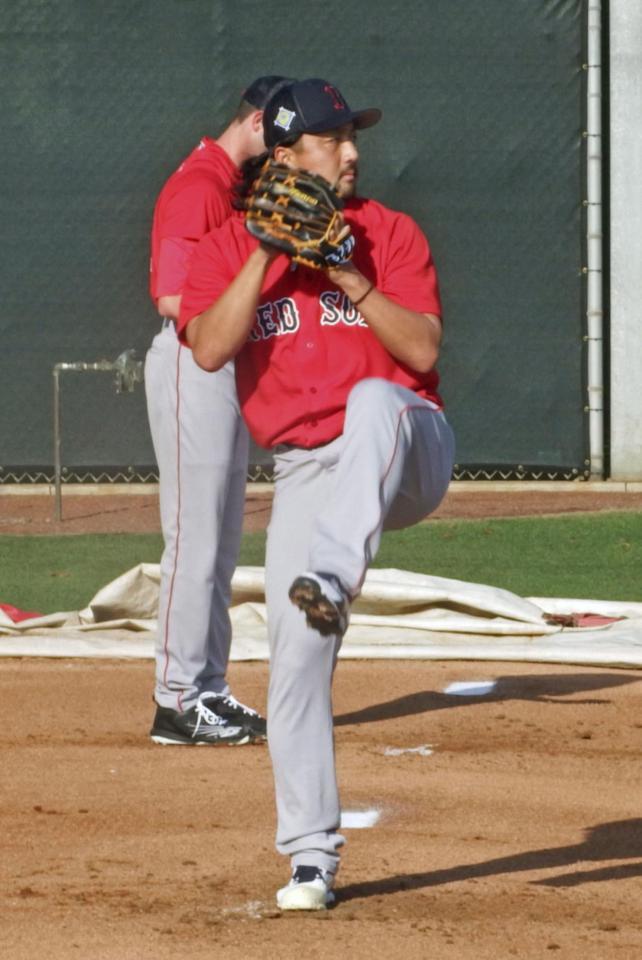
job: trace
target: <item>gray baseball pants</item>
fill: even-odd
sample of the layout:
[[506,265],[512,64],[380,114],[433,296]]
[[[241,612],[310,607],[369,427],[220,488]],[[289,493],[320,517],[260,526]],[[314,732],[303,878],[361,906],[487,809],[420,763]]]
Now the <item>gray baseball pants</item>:
[[270,650],[270,679],[268,705],[268,739],[274,773],[278,824],[276,845],[279,852],[290,857],[293,867],[310,864],[335,873],[344,839],[339,833],[340,807],[335,768],[331,690],[333,673],[342,637],[324,637],[306,625],[304,614],[289,601],[288,590],[295,577],[307,570],[337,575],[354,597],[360,591],[368,566],[376,554],[383,530],[410,526],[436,509],[448,489],[454,460],[454,438],[443,413],[408,389],[374,377],[357,383],[349,397],[343,435],[325,446],[310,450],[282,447],[275,449],[275,494],[268,534],[266,565],[266,593]]
[[155,701],[162,706],[183,711],[191,707],[202,692],[229,693],[226,676],[231,641],[231,626],[228,611],[231,580],[237,560],[243,520],[248,454],[248,433],[240,416],[232,363],[216,373],[207,373],[196,364],[189,348],[180,345],[172,321],[164,321],[162,331],[154,338],[145,360],[145,382],[149,422],[160,476],[160,510],[164,544],[162,559],[156,649],[156,672]]

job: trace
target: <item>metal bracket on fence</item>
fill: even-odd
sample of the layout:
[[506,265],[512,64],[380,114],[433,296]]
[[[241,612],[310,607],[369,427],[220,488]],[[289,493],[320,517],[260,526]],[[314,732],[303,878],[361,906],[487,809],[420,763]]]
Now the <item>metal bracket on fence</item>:
[[55,507],[54,519],[58,521],[62,520],[62,487],[61,442],[60,387],[60,373],[65,372],[113,372],[116,393],[133,392],[136,383],[144,381],[144,366],[143,361],[135,359],[135,349],[128,349],[121,353],[114,361],[100,360],[92,363],[82,362],[59,362],[53,368],[53,433],[54,455]]

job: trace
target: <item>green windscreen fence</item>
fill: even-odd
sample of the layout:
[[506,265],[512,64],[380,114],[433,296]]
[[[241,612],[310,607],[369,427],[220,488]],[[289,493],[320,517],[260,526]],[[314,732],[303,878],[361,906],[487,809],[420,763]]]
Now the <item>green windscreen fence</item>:
[[[52,476],[52,371],[54,364],[112,360],[131,347],[142,360],[159,323],[147,294],[148,236],[155,197],[167,177],[203,134],[216,135],[229,119],[247,82],[261,73],[327,77],[340,87],[353,107],[380,106],[383,123],[360,135],[361,191],[414,216],[428,235],[440,273],[446,337],[440,367],[446,410],[457,435],[457,476],[579,476],[588,470],[585,366],[584,183],[584,71],[585,3],[580,0],[357,0],[295,5],[277,0],[109,0],[15,0],[2,6],[2,215],[0,397],[3,424],[0,480],[41,479]],[[142,387],[118,395],[108,373],[61,374],[62,461],[69,477],[148,477],[155,468]],[[270,455],[254,447],[252,461],[268,465]]]

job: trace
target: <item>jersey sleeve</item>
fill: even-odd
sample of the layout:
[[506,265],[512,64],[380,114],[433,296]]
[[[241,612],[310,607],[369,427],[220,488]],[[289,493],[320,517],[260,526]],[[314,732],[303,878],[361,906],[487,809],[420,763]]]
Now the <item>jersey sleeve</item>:
[[202,176],[185,178],[185,182],[167,200],[164,206],[162,220],[159,226],[160,239],[178,237],[196,242],[206,233],[222,225],[229,216],[232,210],[229,189],[215,179]]
[[188,323],[217,300],[233,280],[235,273],[227,255],[230,241],[230,231],[224,226],[205,235],[196,247],[182,295],[180,314],[177,329],[180,340],[186,342],[185,331]]
[[422,313],[430,313],[440,317],[442,310],[436,269],[427,239],[418,226],[410,217],[404,214],[397,214],[392,224],[383,267],[383,284],[380,291],[403,307]]
[[180,237],[168,237],[161,239],[157,266],[153,280],[152,296],[157,300],[163,296],[181,295],[188,273],[190,264],[197,245],[197,240],[190,240]]

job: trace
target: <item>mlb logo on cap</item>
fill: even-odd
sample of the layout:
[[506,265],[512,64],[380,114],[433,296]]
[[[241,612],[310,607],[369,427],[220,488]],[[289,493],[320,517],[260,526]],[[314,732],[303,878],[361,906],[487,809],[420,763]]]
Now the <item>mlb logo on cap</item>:
[[286,131],[289,131],[293,121],[296,116],[295,112],[289,110],[284,107],[280,107],[277,115],[274,120],[274,125]]

